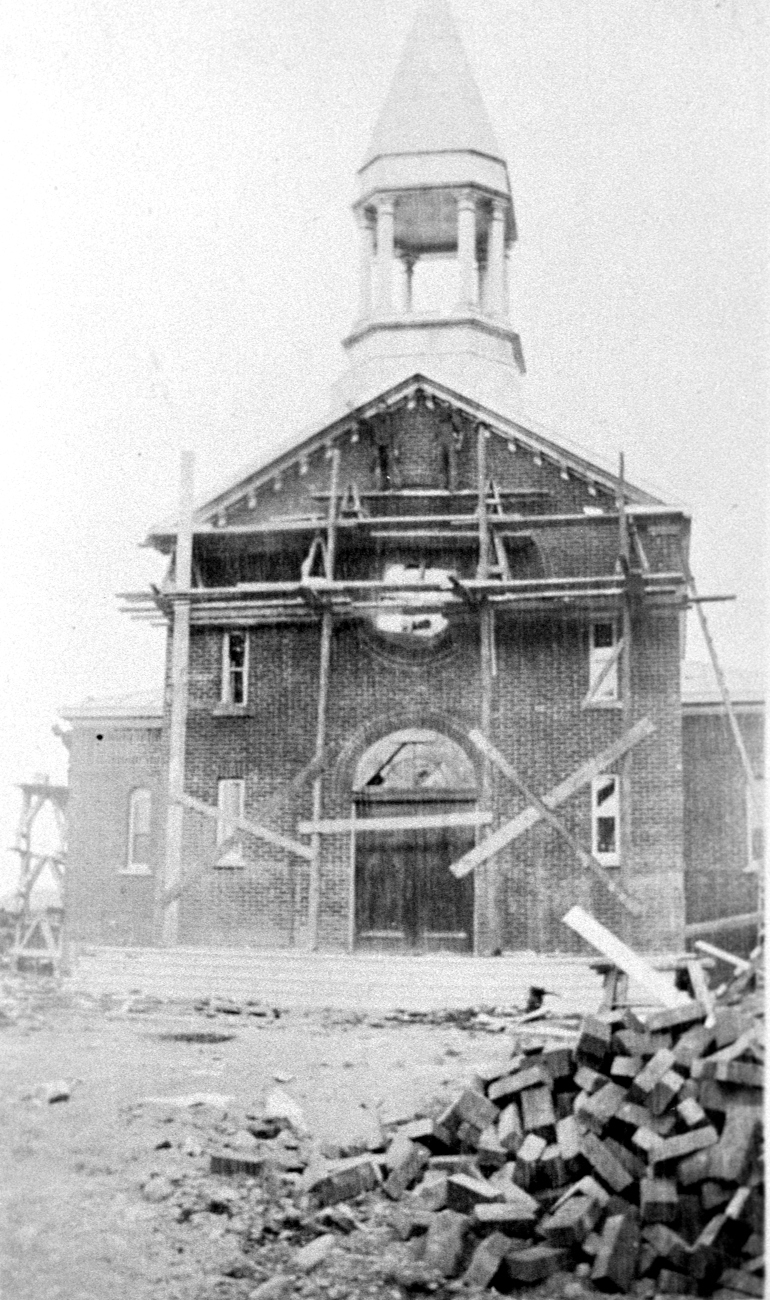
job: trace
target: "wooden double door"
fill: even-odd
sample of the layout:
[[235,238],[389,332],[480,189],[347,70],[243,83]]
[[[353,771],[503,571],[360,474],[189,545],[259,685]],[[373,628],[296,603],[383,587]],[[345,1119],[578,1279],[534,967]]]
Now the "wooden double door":
[[[357,947],[388,951],[470,951],[473,946],[474,883],[473,872],[459,880],[449,870],[450,865],[475,845],[474,828],[443,828],[430,830],[357,832],[355,852],[355,907]],[[417,812],[474,811],[475,802],[444,799],[439,802],[410,799],[356,803],[358,826],[370,815],[405,815]]]

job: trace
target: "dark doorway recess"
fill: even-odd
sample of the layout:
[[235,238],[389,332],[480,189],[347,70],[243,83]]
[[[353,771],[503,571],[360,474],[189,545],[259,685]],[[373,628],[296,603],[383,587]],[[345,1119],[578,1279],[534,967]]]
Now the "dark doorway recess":
[[469,759],[456,743],[435,732],[414,730],[397,733],[374,745],[359,765],[354,793],[356,819],[361,827],[356,833],[355,862],[355,919],[357,948],[387,951],[472,951],[474,895],[473,874],[457,881],[448,867],[474,845],[476,834],[474,826],[367,832],[360,825],[368,819],[475,812],[476,806],[475,775]]

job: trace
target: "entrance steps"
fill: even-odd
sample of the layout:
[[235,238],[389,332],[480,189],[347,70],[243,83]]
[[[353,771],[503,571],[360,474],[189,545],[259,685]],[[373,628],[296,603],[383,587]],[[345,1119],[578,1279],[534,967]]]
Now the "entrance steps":
[[596,1010],[601,999],[601,978],[589,967],[589,958],[516,952],[491,959],[448,953],[420,955],[358,954],[313,954],[296,951],[207,948],[125,948],[79,945],[70,949],[66,985],[92,994],[126,996],[134,993],[174,1000],[187,1000],[211,995],[245,1001],[250,999],[280,1008],[382,1012],[398,1009],[422,1011],[476,1007],[524,1008],[530,985],[539,985],[560,996],[546,999],[546,1007],[555,1014],[585,1014]]

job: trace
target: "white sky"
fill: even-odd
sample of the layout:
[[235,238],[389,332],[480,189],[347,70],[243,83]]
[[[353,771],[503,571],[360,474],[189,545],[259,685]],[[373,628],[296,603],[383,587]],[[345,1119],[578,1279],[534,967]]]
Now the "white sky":
[[[3,584],[0,847],[11,843],[18,809],[14,783],[39,770],[65,777],[65,752],[50,730],[60,706],[86,696],[161,686],[162,634],[121,616],[114,593],[158,579],[163,561],[136,547],[153,521],[174,512],[179,447],[196,450],[199,496],[300,428],[343,361],[339,341],[352,322],[356,297],[354,178],[414,14],[416,0],[44,0],[5,0],[0,17],[0,105],[6,231],[1,246],[6,506],[2,512]],[[737,603],[706,608],[728,670],[762,671],[766,464],[766,142],[762,115],[768,41],[760,0],[453,0],[455,17],[511,172],[520,237],[512,262],[512,320],[521,335],[528,368],[523,398],[559,432],[613,465],[624,448],[628,475],[691,507],[694,516],[692,561],[702,592],[737,593]],[[705,657],[695,634],[688,653]]]

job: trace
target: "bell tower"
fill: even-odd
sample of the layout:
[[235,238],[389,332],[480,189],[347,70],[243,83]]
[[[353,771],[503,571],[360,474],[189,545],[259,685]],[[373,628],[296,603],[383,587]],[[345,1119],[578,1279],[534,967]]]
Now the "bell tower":
[[391,381],[410,368],[462,385],[514,389],[524,366],[519,338],[508,321],[508,254],[517,236],[508,170],[445,0],[427,0],[418,14],[358,176],[359,194],[354,206],[360,237],[358,314],[352,329],[343,342],[348,354],[353,391]]

